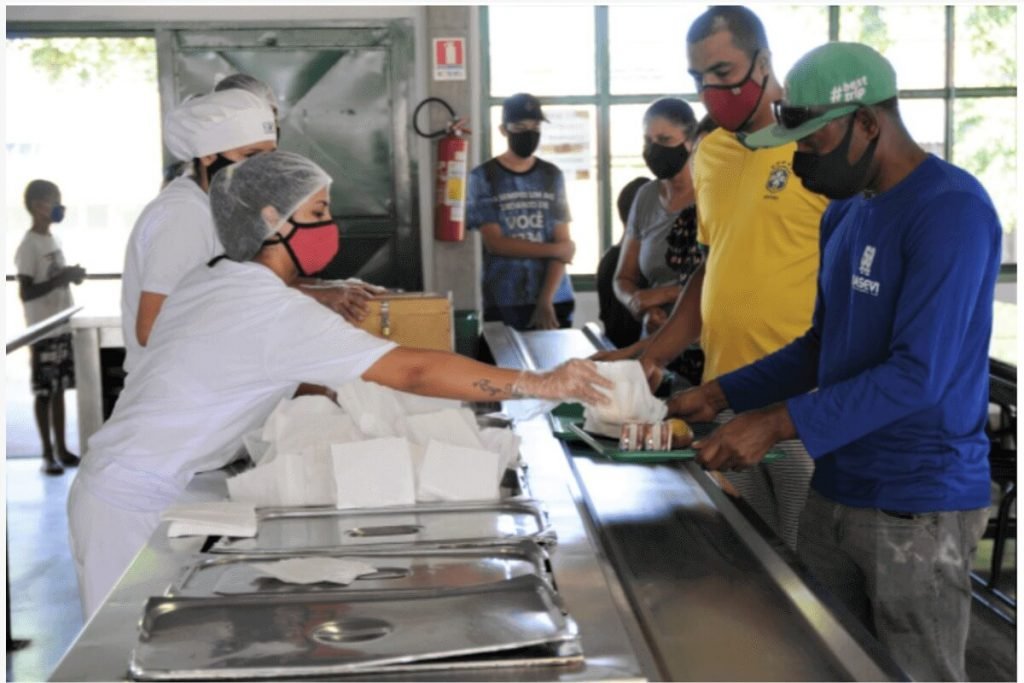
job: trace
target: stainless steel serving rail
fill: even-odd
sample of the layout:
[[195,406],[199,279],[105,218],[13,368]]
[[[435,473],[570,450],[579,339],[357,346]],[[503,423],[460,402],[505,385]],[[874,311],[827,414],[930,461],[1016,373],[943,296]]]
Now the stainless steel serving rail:
[[[68,322],[73,315],[82,310],[83,306],[71,306],[29,327],[11,339],[6,342],[6,354],[9,355],[13,352],[42,338],[62,325]],[[18,651],[28,646],[31,642],[26,639],[17,639],[12,636],[10,605],[9,598],[6,603],[6,646],[8,652]],[[5,552],[6,581],[7,595],[10,597],[9,560]],[[5,550],[7,545],[5,535]]]
[[[639,621],[645,642],[657,665],[650,677],[668,680],[904,680],[908,679],[872,636],[805,573],[796,559],[766,527],[758,528],[695,463],[651,465],[622,464],[604,461],[587,448],[563,444],[575,481],[574,492],[605,552],[626,597],[625,608]],[[586,357],[606,344],[596,329],[518,333],[500,324],[485,324],[484,336],[498,365],[544,370],[572,357]]]
[[15,351],[40,339],[53,330],[70,321],[72,316],[84,308],[80,305],[67,308],[29,327],[13,338],[7,341],[6,354],[10,354]]

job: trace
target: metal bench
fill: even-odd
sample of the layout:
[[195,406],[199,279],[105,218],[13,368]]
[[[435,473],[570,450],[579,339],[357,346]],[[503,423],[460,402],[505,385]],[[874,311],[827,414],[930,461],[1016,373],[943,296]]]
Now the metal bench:
[[[993,539],[993,545],[989,575],[987,579],[972,571],[971,577],[975,587],[974,598],[990,609],[1003,619],[1015,625],[1016,600],[998,588],[1002,578],[1007,539],[1016,538],[1016,523],[1014,507],[1016,496],[1016,367],[996,360],[990,359],[990,402],[1000,408],[998,425],[990,426],[989,433],[991,444],[989,456],[992,480],[1000,490],[996,516],[990,520],[984,537]],[[1013,613],[1008,613],[1003,607],[1010,608]]]

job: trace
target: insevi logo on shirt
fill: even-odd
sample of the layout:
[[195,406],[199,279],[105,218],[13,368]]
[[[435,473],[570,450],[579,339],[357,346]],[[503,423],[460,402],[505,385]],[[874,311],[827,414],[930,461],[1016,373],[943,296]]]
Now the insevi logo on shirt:
[[869,279],[873,263],[876,253],[876,248],[871,245],[867,245],[862,255],[859,266],[859,274],[853,275],[852,282],[852,288],[856,291],[874,296],[878,296],[880,291],[880,284],[878,281]]
[[867,245],[862,255],[859,267],[860,274],[866,277],[870,276],[873,262],[876,252],[875,246]]

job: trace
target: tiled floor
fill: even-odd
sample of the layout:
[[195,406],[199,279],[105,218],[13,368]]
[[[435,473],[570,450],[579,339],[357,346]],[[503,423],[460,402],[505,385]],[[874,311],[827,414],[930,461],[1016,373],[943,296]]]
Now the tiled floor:
[[[45,476],[40,471],[40,442],[33,416],[33,399],[30,389],[28,351],[21,349],[6,357],[5,379],[6,449],[5,463],[8,601],[11,614],[11,638],[30,640],[27,648],[7,657],[7,681],[44,681],[83,625],[73,564],[68,550],[66,500],[75,470],[67,470],[63,477]],[[64,393],[67,417],[66,436],[69,449],[78,453],[76,394],[73,390]],[[11,317],[8,309],[8,330],[21,321]]]
[[46,679],[83,625],[76,576],[68,547],[65,505],[74,469],[59,477],[46,476],[39,472],[37,459],[15,459],[6,461],[9,602],[11,613],[11,637],[31,640],[28,647],[7,657],[7,681],[40,681]]

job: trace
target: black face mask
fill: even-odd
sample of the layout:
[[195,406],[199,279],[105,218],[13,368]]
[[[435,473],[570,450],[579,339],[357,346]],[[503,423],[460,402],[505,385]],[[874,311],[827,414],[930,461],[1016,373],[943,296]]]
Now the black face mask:
[[878,140],[877,136],[872,140],[858,161],[851,165],[847,160],[855,119],[851,118],[847,131],[839,145],[832,151],[822,155],[798,151],[793,154],[793,171],[801,180],[804,187],[813,192],[821,194],[831,199],[846,199],[864,190],[867,172]]
[[218,153],[215,160],[206,168],[208,182],[212,182],[214,175],[221,170],[235,163],[236,162]]
[[643,157],[646,165],[658,179],[668,179],[677,175],[685,165],[690,153],[683,143],[673,147],[664,146],[654,142],[644,144]]
[[512,151],[520,158],[526,159],[533,155],[539,144],[540,132],[535,130],[529,130],[520,132],[508,134],[509,146]]

